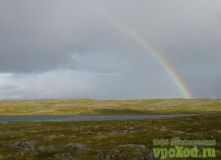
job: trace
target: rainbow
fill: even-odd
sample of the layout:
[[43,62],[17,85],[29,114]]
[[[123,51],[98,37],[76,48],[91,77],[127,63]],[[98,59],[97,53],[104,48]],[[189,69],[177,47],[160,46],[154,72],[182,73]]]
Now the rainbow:
[[180,76],[177,72],[175,68],[164,55],[161,51],[155,48],[145,39],[136,31],[135,31],[131,28],[124,22],[122,21],[117,17],[113,16],[109,14],[109,16],[112,22],[122,29],[122,30],[141,45],[142,45],[144,49],[154,57],[159,63],[165,71],[170,77],[176,86],[176,87],[183,98],[188,98],[188,99],[193,97],[192,94]]

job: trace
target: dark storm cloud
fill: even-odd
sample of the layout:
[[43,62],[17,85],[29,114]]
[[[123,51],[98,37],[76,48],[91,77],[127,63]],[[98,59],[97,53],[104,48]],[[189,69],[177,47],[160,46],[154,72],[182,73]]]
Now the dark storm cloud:
[[[189,0],[185,1],[181,0],[112,0],[108,1],[96,0],[24,0],[1,0],[0,5],[0,74],[0,98],[33,98],[43,97],[47,98],[72,97],[111,98],[134,98],[157,97],[180,97],[180,93],[164,70],[154,58],[135,40],[122,28],[117,25],[109,18],[113,15],[139,33],[148,41],[161,51],[170,61],[192,92],[195,97],[221,97],[221,90],[219,84],[221,74],[220,70],[221,46],[221,0]],[[39,83],[35,86],[31,85],[37,79]]]

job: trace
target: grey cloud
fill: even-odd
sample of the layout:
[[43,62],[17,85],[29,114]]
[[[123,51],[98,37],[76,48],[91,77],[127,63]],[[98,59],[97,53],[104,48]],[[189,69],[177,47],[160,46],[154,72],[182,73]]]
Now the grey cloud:
[[[162,54],[167,57],[171,63],[186,83],[195,97],[221,97],[221,90],[219,86],[220,77],[221,29],[221,4],[220,0],[189,0],[185,1],[181,0],[124,0],[120,1],[116,0],[105,1],[101,0],[47,0],[43,1],[37,0],[22,0],[18,1],[14,0],[9,1],[3,0],[0,3],[0,72],[8,73],[12,73],[14,77],[9,78],[10,84],[4,82],[2,87],[0,79],[1,93],[6,95],[0,98],[10,97],[11,94],[15,97],[36,97],[41,96],[39,89],[34,89],[28,84],[25,90],[20,88],[20,83],[24,85],[30,81],[35,81],[36,76],[42,86],[46,86],[50,83],[45,77],[51,80],[55,73],[65,79],[62,83],[75,79],[76,73],[67,71],[74,71],[91,74],[87,76],[88,81],[84,82],[95,86],[90,91],[86,89],[82,89],[82,93],[78,95],[77,92],[69,90],[62,84],[56,83],[51,89],[57,85],[62,87],[57,90],[62,93],[54,95],[51,91],[46,97],[76,97],[113,98],[179,97],[180,94],[170,78],[156,59],[135,40],[122,28],[115,24],[109,17],[111,15],[118,17],[121,21],[129,26],[132,30],[137,31],[149,42],[156,48],[162,51]],[[56,72],[60,70],[64,70],[64,75]],[[76,76],[83,81],[82,74]],[[71,89],[75,90],[76,86],[71,85]],[[23,75],[22,78],[18,75]],[[14,81],[19,80],[19,83]]]

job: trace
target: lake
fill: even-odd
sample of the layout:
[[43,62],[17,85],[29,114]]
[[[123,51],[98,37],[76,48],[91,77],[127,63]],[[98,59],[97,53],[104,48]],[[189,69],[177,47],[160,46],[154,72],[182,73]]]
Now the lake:
[[51,122],[58,121],[64,122],[62,121],[102,121],[121,120],[132,120],[151,119],[169,118],[180,117],[193,116],[197,114],[171,114],[165,115],[167,114],[163,115],[20,115],[10,116],[12,115],[6,116],[0,116],[0,122],[22,122],[27,121],[25,122],[32,121],[47,121]]

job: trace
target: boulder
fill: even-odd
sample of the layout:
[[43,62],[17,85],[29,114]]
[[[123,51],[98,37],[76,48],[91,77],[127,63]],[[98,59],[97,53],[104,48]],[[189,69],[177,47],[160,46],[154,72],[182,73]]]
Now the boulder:
[[13,144],[10,145],[11,148],[17,149],[23,151],[35,151],[36,149],[36,145],[37,141],[31,140],[29,141],[25,141],[17,142]]
[[60,154],[55,154],[54,157],[60,159],[65,159],[66,160],[73,159],[72,155],[69,153],[62,153]]

